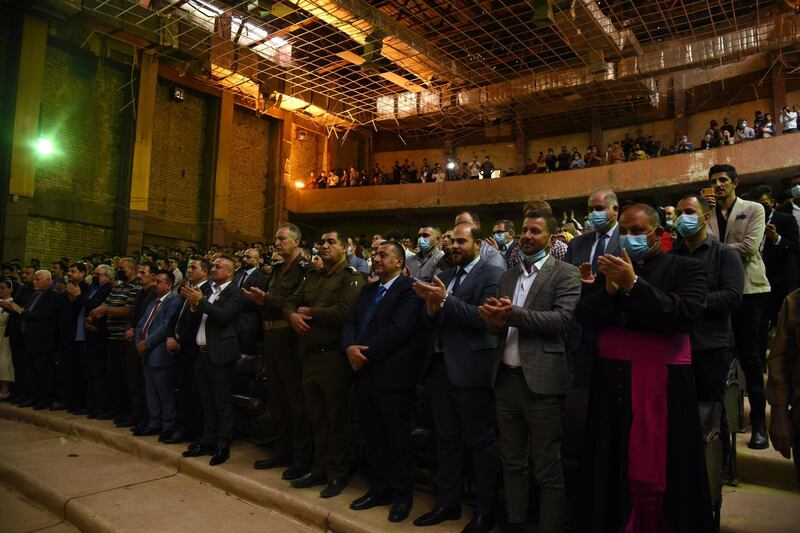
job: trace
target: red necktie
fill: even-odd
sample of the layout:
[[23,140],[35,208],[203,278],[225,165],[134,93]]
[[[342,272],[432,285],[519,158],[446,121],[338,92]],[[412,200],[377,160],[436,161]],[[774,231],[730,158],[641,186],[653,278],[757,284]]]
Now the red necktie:
[[161,303],[159,299],[156,299],[152,310],[145,324],[140,336],[140,340],[144,340],[146,338],[148,330],[154,318],[160,304]]

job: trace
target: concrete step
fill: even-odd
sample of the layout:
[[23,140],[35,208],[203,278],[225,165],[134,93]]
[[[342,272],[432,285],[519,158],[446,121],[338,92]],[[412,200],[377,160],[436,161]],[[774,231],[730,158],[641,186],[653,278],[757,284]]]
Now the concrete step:
[[[747,446],[751,436],[749,417],[750,407],[747,396],[744,401],[745,421],[748,426],[747,431],[737,435],[737,464],[739,479],[745,483],[787,490],[798,490],[798,484],[793,461],[785,458],[771,446],[763,450],[751,450]],[[767,404],[766,413],[766,422],[768,427],[770,418],[770,408]]]
[[[320,487],[299,490],[290,488],[288,483],[280,478],[280,470],[257,471],[252,468],[253,461],[266,455],[264,450],[252,444],[236,442],[231,450],[231,459],[223,465],[212,467],[208,465],[208,457],[186,459],[180,455],[186,446],[172,446],[158,443],[156,437],[133,437],[128,429],[115,428],[112,423],[73,416],[64,412],[34,411],[0,403],[0,482],[24,488],[26,496],[56,514],[59,508],[66,509],[66,518],[82,530],[108,531],[111,526],[143,514],[127,502],[148,501],[150,492],[159,495],[153,499],[158,508],[147,512],[147,518],[158,517],[168,505],[163,499],[174,492],[183,496],[172,503],[180,512],[172,515],[194,514],[201,517],[207,514],[205,505],[198,507],[196,502],[205,500],[194,495],[195,488],[171,489],[175,476],[216,492],[249,507],[236,511],[246,517],[255,512],[266,515],[251,522],[263,524],[257,531],[321,531],[362,533],[420,531],[412,525],[412,519],[433,507],[436,500],[429,494],[416,494],[411,517],[399,525],[387,522],[388,506],[357,512],[349,509],[349,503],[366,492],[367,486],[363,478],[357,475],[340,497],[325,499],[319,497]],[[426,529],[426,533],[456,532],[465,526],[471,515],[471,510],[465,507],[461,519]],[[250,531],[245,528],[233,528],[223,522],[217,527],[200,524],[191,531]],[[138,530],[173,531],[177,523],[156,524],[140,522]],[[291,525],[265,529],[263,525],[268,518],[291,521]],[[93,520],[101,525],[89,527]],[[181,487],[190,487],[182,481]]]
[[23,495],[6,486],[0,485],[0,529],[6,533],[21,533],[34,531],[44,533],[79,533],[79,529],[31,501]]

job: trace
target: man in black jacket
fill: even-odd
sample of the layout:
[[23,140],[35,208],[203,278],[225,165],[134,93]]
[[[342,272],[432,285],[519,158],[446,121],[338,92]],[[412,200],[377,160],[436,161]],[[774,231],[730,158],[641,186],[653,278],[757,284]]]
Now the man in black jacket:
[[27,373],[30,378],[33,397],[19,407],[32,407],[36,410],[51,408],[52,402],[54,371],[54,356],[57,345],[59,302],[59,295],[51,288],[52,276],[49,271],[40,270],[35,273],[33,283],[34,293],[29,297],[24,308],[14,302],[4,302],[0,305],[10,312],[15,312],[21,316],[20,328],[23,335],[26,355]]
[[365,286],[344,323],[342,335],[342,347],[355,374],[355,392],[359,423],[365,440],[370,467],[370,485],[367,493],[350,504],[352,510],[362,510],[381,505],[392,504],[388,519],[392,522],[399,522],[407,518],[411,509],[414,472],[414,449],[411,433],[416,361],[414,338],[423,302],[413,292],[411,279],[401,275],[405,262],[404,249],[397,243],[384,241],[373,258],[373,270],[380,282]]
[[[244,306],[237,319],[237,329],[241,354],[246,355],[256,355],[260,353],[258,349],[258,342],[262,335],[261,307],[254,302],[242,298]],[[267,278],[260,268],[260,258],[259,251],[254,248],[248,248],[243,258],[243,265],[235,275],[233,283],[238,289],[248,289],[257,288],[263,291],[267,291]]]
[[190,303],[190,311],[201,314],[200,322],[195,339],[199,353],[196,366],[196,377],[204,410],[204,420],[203,439],[198,443],[194,443],[182,454],[186,457],[212,455],[209,465],[213,466],[224,463],[230,457],[230,446],[233,435],[233,415],[231,401],[231,385],[234,367],[241,354],[236,327],[237,319],[245,301],[237,287],[233,283],[234,261],[226,257],[219,257],[214,262],[211,273],[213,282],[211,294],[207,299],[199,288],[184,287],[180,293]]
[[84,325],[85,311],[79,297],[91,289],[85,281],[87,270],[85,264],[77,262],[69,265],[67,273],[69,281],[66,285],[64,293],[60,295],[61,305],[59,335],[61,347],[64,351],[63,368],[64,381],[63,386],[63,401],[68,411],[72,412],[83,409],[86,391],[86,384],[83,378],[85,374],[81,366],[83,359],[81,355],[85,347],[85,330]]

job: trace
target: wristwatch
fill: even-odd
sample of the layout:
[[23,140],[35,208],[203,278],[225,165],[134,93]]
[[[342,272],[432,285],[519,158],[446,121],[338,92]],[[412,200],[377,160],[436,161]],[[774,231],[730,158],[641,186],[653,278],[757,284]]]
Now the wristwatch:
[[638,280],[638,275],[635,275],[634,278],[633,282],[631,285],[630,289],[628,290],[623,289],[624,294],[627,296],[629,296],[636,284]]
[[447,300],[447,296],[445,296],[440,302],[440,309],[443,308]]

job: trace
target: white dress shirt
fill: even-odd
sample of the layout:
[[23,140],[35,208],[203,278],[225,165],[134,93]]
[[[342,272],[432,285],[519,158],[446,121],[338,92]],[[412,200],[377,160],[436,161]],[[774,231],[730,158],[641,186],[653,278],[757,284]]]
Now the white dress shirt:
[[[589,257],[588,262],[592,262],[595,252],[601,233],[595,230],[595,238],[591,250]],[[614,222],[616,223],[604,234],[608,236],[608,240],[605,244],[607,250],[610,240],[614,234],[618,229],[618,223]]]
[[[206,321],[208,315],[204,312],[196,337],[196,344],[199,346],[207,346],[206,331]],[[229,281],[219,286],[212,284],[212,293],[208,299],[208,303],[214,303],[218,298],[221,293],[232,282]]]
[[[543,258],[536,262],[529,272],[525,267],[524,262],[520,263],[519,267],[520,272],[514,292],[512,302],[515,307],[524,307],[527,298],[531,287],[535,280],[539,271],[550,256],[550,254],[546,254]],[[503,358],[503,362],[507,365],[514,367],[521,367],[521,360],[519,352],[519,335],[518,328],[509,326]]]

